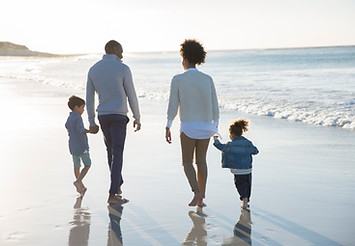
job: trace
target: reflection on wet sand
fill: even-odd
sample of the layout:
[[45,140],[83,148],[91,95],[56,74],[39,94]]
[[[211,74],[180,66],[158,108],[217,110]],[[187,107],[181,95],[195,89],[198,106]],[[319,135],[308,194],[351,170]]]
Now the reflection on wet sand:
[[193,226],[191,230],[186,236],[184,241],[181,245],[188,245],[205,246],[207,245],[206,236],[207,236],[207,232],[205,226],[205,217],[207,217],[207,215],[203,213],[202,209],[197,209],[197,212],[191,211],[190,210],[188,214],[191,219],[193,223]]
[[69,222],[72,227],[70,230],[69,236],[68,243],[69,246],[87,246],[88,244],[90,229],[90,225],[91,215],[88,211],[88,209],[82,208],[81,209],[82,197],[78,197],[74,206],[74,212],[73,221]]
[[244,246],[248,246],[252,245],[251,234],[251,218],[250,211],[249,209],[245,209],[241,211],[241,214],[239,219],[233,230],[234,234],[235,235],[231,238],[227,239],[223,244],[223,246],[229,246],[233,245]]
[[123,245],[122,236],[120,225],[123,209],[122,205],[118,204],[112,204],[108,206],[108,207],[110,222],[108,233],[108,237],[107,246],[118,246]]

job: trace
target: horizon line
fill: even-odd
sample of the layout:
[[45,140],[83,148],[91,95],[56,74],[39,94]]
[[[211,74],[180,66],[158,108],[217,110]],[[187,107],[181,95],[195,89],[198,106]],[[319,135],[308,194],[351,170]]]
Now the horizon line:
[[[216,52],[237,51],[244,51],[265,50],[282,50],[303,49],[310,49],[331,48],[351,47],[355,47],[355,44],[350,44],[348,45],[335,45],[315,46],[307,46],[301,47],[303,46],[297,47],[287,47],[267,48],[249,48],[221,49],[215,49],[207,50],[207,52]],[[140,53],[140,54],[144,53],[148,54],[159,53],[175,53],[178,51],[176,50],[163,50],[159,51],[158,50],[154,51],[134,51],[124,52],[128,54],[133,54]],[[104,52],[94,52],[92,53],[71,54],[66,54],[67,55],[73,56],[78,55],[101,54]],[[64,55],[66,55],[65,54],[61,54]]]

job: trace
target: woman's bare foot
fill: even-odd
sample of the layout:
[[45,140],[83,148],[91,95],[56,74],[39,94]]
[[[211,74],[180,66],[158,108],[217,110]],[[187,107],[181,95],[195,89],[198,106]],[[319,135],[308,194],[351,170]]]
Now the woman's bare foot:
[[193,199],[191,201],[188,205],[191,206],[195,206],[199,203],[197,202],[202,199],[202,195],[200,191],[196,192],[195,191]]
[[208,206],[203,202],[203,198],[200,198],[197,203],[197,206],[201,208]]
[[112,204],[123,204],[128,202],[128,200],[114,195],[115,194],[111,195],[110,193],[107,203]]

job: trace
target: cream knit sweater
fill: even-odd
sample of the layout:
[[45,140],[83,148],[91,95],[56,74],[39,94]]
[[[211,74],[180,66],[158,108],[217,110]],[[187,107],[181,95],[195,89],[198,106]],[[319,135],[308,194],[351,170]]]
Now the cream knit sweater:
[[183,122],[210,122],[219,120],[219,110],[217,97],[213,79],[208,75],[196,70],[188,71],[182,74],[175,75],[172,80],[170,88],[170,93],[168,110],[167,114],[168,116],[168,120],[174,120],[179,109],[180,121]]

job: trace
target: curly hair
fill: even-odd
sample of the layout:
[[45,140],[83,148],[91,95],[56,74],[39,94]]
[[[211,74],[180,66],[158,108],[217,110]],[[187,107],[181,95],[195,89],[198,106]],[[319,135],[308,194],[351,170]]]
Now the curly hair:
[[232,134],[236,136],[242,136],[243,133],[247,131],[248,131],[249,122],[246,120],[241,118],[235,121],[230,125],[229,130],[230,134]]
[[204,63],[205,62],[206,54],[207,54],[203,47],[201,43],[194,39],[187,39],[179,46],[181,46],[180,53],[182,57],[192,63],[197,64],[199,65]]
[[73,95],[69,98],[68,103],[68,107],[72,110],[74,110],[75,106],[81,107],[79,106],[85,105],[85,101],[81,98],[74,95]]

